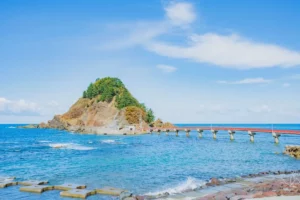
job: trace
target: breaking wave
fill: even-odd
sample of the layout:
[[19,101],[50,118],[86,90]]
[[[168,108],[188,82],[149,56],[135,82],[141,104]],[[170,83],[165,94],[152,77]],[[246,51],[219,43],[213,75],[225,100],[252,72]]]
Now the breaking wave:
[[118,143],[114,140],[101,140],[101,143],[111,144],[115,144]]
[[8,126],[10,127],[6,127],[12,129],[17,128],[14,126]]
[[176,194],[181,193],[192,191],[198,189],[200,189],[200,187],[205,185],[206,183],[206,182],[192,177],[188,177],[187,180],[174,187],[168,188],[167,189],[155,192],[151,192],[146,194],[147,195],[155,196],[160,195],[162,195],[166,193],[172,194]]
[[96,148],[88,147],[72,143],[53,143],[48,145],[52,148],[63,149],[79,150],[92,150]]
[[44,140],[42,140],[37,142],[41,143],[50,143],[52,141]]

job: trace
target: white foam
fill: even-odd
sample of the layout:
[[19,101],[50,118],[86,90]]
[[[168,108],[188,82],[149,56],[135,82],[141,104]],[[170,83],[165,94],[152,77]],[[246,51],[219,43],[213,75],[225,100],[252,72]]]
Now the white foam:
[[181,193],[192,191],[198,189],[200,189],[200,187],[205,185],[206,183],[206,182],[192,177],[188,177],[187,180],[174,187],[168,188],[167,189],[155,192],[151,192],[146,194],[147,195],[155,196],[160,195],[162,195],[166,193],[172,194],[176,194]]
[[0,144],[18,144],[20,142],[0,142]]
[[42,140],[37,142],[41,143],[50,143],[52,141],[44,140]]
[[116,144],[116,141],[114,140],[101,140],[101,143],[112,144]]
[[17,128],[13,126],[9,126],[8,128],[12,128],[10,129],[15,128]]
[[48,145],[53,148],[64,149],[80,150],[92,150],[95,148],[89,147],[88,147],[72,143],[52,143]]

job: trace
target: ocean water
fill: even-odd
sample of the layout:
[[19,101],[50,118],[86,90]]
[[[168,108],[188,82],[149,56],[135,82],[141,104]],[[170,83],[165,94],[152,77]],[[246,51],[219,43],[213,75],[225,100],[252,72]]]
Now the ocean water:
[[[212,140],[212,134],[208,131],[204,131],[202,139],[198,138],[197,132],[190,132],[190,138],[186,137],[184,132],[180,132],[177,138],[173,132],[166,136],[163,132],[159,135],[155,134],[138,136],[106,136],[71,133],[64,131],[49,129],[18,129],[16,125],[0,125],[0,176],[14,176],[22,180],[30,179],[39,180],[48,180],[52,184],[72,183],[87,184],[88,188],[98,188],[108,186],[123,188],[138,194],[157,194],[165,192],[174,193],[180,193],[190,189],[195,189],[202,185],[204,181],[212,177],[234,177],[240,175],[271,170],[300,170],[300,161],[281,154],[285,145],[292,144],[300,145],[300,135],[281,135],[280,144],[276,145],[271,134],[265,133],[257,133],[254,143],[250,143],[248,134],[244,132],[236,132],[234,141],[229,141],[229,133],[220,131],[217,135],[217,140]],[[49,191],[40,195],[20,192],[17,186],[0,189],[0,199],[60,199],[58,191]],[[265,128],[271,128],[271,125],[263,124],[256,125],[252,124],[228,125],[215,124],[212,126],[227,126]],[[300,125],[276,124],[273,129],[285,129],[300,130]],[[96,195],[87,199],[116,199],[111,197]],[[200,124],[204,126],[211,126],[206,124]],[[178,126],[185,126],[183,123]]]

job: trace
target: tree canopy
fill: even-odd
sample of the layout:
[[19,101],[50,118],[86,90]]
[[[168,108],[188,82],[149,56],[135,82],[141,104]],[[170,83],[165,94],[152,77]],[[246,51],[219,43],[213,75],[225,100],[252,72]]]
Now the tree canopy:
[[92,99],[97,97],[98,102],[99,101],[106,102],[111,102],[115,96],[116,104],[117,109],[122,109],[127,107],[130,106],[134,106],[139,108],[143,110],[145,114],[145,120],[148,124],[153,122],[155,118],[152,110],[147,108],[144,104],[138,102],[138,100],[131,95],[131,94],[125,86],[120,79],[116,78],[108,77],[100,79],[98,77],[94,83],[90,83],[86,91],[83,92],[83,98],[88,98]]

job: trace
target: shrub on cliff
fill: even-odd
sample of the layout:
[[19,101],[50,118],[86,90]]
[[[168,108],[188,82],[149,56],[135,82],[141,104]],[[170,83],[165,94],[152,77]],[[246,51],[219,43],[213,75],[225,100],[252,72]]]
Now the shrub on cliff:
[[152,124],[150,123],[154,122],[155,118],[154,114],[152,110],[153,109],[146,109],[146,121],[148,124]]
[[138,107],[134,106],[128,106],[127,108],[126,106],[125,113],[126,121],[127,119],[128,123],[133,124],[139,124],[143,119],[145,122],[146,115],[145,111],[142,109]]

